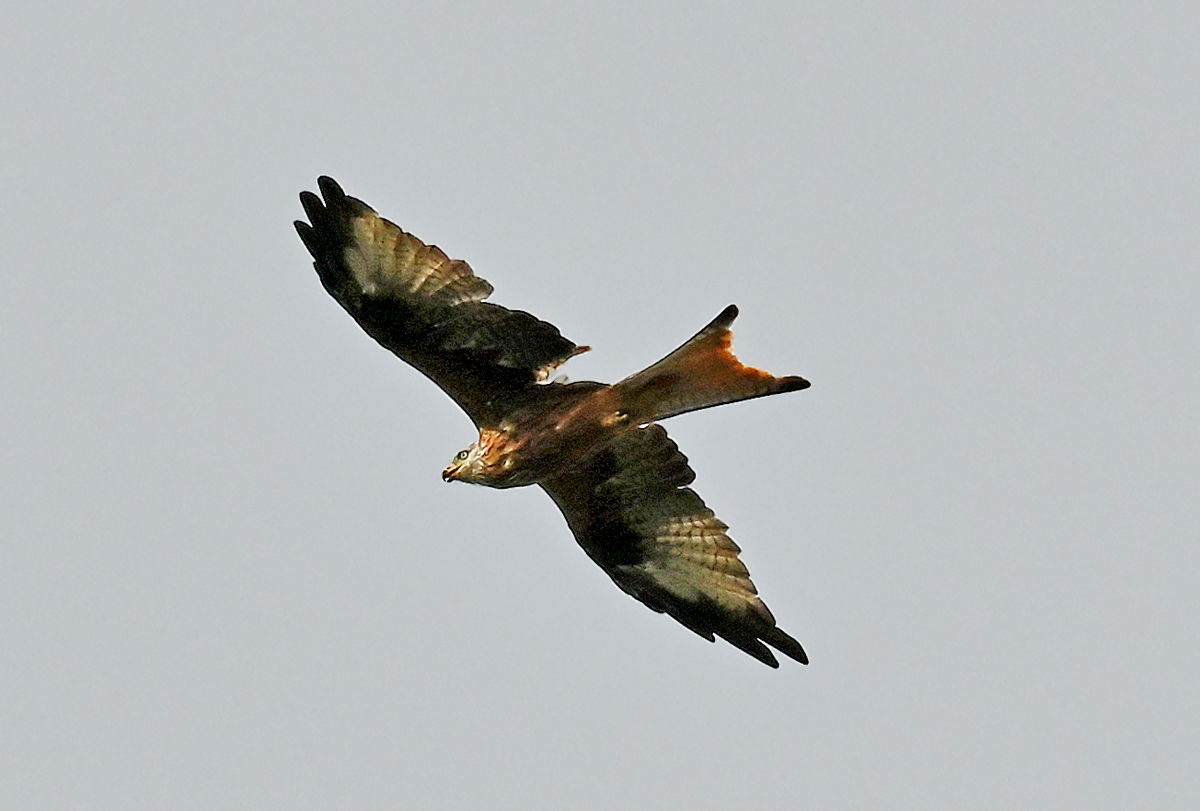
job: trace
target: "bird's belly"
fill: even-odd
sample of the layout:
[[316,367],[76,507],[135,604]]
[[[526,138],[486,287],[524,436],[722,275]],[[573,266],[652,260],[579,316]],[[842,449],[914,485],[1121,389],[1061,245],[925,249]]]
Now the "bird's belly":
[[620,430],[619,426],[605,426],[598,423],[584,424],[576,422],[553,427],[549,430],[531,432],[520,437],[511,455],[512,461],[492,487],[513,487],[534,484],[576,468],[612,441]]

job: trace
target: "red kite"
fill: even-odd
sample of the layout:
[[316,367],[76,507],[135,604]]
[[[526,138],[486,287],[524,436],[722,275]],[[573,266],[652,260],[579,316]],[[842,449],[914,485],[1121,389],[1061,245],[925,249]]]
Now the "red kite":
[[800,643],[778,627],[751,580],[724,525],[689,486],[695,476],[685,457],[657,421],[689,411],[809,387],[800,376],[779,377],[741,364],[731,351],[731,324],[739,311],[731,305],[686,343],[655,364],[615,384],[550,380],[553,369],[587,348],[565,339],[557,328],[529,314],[484,302],[494,289],[463,261],[450,259],[438,247],[422,243],[360,201],[346,195],[334,180],[322,176],[317,182],[324,200],[307,191],[299,196],[310,223],[295,222],[325,288],[371,337],[435,382],[458,403],[479,430],[479,439],[453,459],[442,478],[500,488],[538,484],[556,502],[581,547],[623,590],[657,612],[666,613],[710,642],[716,635],[773,668],[779,663],[767,645],[801,663],[809,661]]

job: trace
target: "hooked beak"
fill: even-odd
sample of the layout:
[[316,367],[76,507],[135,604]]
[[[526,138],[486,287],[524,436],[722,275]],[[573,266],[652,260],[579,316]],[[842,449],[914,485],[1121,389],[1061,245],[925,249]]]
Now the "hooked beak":
[[461,467],[460,465],[452,464],[443,471],[442,476],[443,481],[448,483],[456,479],[457,474]]

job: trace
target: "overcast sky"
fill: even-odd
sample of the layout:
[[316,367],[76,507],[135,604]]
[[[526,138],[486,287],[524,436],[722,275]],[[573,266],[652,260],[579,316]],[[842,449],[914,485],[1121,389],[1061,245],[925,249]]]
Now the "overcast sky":
[[[50,2],[8,8],[0,41],[0,800],[9,809],[1015,809],[1199,808],[1200,334],[1200,6],[1192,2],[778,3]],[[811,390],[683,416],[666,424],[699,475],[694,487],[729,525],[768,605],[812,657],[771,671],[725,643],[710,644],[626,597],[580,552],[553,504],[536,488],[503,492],[441,483],[439,471],[474,435],[468,419],[434,386],[374,344],[323,291],[291,224],[320,173],[495,284],[494,302],[535,312],[593,351],[563,368],[574,379],[616,380],[664,355],[730,303],[740,304],[736,349],[746,363],[812,380]]]

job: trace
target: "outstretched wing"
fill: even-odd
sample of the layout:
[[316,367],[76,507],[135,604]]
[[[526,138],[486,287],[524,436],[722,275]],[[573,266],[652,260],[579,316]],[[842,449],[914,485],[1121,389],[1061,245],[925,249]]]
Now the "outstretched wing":
[[769,646],[802,663],[809,662],[799,642],[776,626],[774,618],[759,596],[744,564],[738,558],[739,547],[726,535],[727,527],[688,486],[695,477],[686,459],[661,426],[654,424],[626,433],[574,471],[541,484],[560,508],[580,545],[622,589],[657,612],[665,612],[710,642],[717,635],[771,667],[779,665]]
[[461,260],[451,260],[436,246],[427,245],[381,216],[360,200],[347,196],[332,178],[318,178],[322,198],[307,191],[299,195],[309,222],[296,221],[296,229],[311,255],[324,287],[374,339],[433,380],[465,410],[477,426],[493,423],[508,406],[565,360],[587,349],[564,338],[557,328],[526,313],[483,302],[494,288]]

